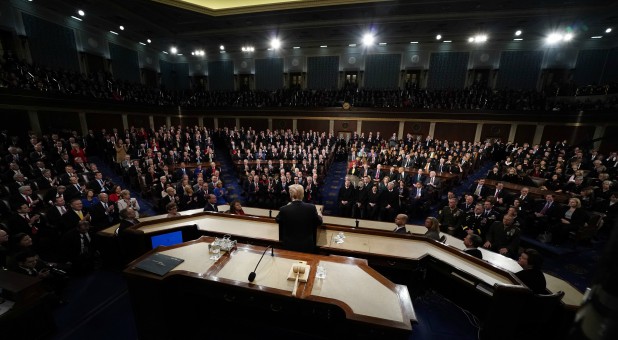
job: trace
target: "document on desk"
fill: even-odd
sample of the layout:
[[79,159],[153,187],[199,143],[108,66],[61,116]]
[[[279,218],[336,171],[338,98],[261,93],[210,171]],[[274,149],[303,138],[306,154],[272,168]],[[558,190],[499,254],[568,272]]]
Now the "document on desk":
[[166,274],[183,262],[184,262],[184,259],[174,257],[159,253],[155,253],[137,264],[136,267],[142,270],[162,276]]

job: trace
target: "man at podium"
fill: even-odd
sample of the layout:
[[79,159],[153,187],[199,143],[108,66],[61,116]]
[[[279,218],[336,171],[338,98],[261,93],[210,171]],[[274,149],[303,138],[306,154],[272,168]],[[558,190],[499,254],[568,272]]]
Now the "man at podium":
[[290,203],[280,208],[279,214],[277,215],[276,220],[279,225],[279,239],[282,244],[283,248],[294,251],[312,253],[316,253],[317,227],[322,224],[322,218],[318,213],[316,206],[310,203],[303,202],[304,190],[301,185],[294,184],[289,187]]

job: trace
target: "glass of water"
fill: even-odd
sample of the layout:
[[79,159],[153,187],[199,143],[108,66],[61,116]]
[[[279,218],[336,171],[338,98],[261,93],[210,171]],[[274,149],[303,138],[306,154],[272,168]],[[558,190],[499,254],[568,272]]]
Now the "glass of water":
[[215,261],[219,259],[221,255],[220,256],[221,245],[219,241],[220,240],[216,240],[211,244],[210,249],[210,254],[211,252],[210,260],[214,260]]
[[320,265],[318,265],[316,272],[316,278],[321,279],[325,279],[326,277],[326,270],[324,266]]

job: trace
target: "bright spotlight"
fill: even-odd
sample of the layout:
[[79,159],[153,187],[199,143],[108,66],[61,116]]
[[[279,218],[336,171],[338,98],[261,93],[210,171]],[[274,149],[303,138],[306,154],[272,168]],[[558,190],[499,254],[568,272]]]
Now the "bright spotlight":
[[562,40],[563,39],[563,35],[558,33],[551,33],[546,39],[547,43],[552,44],[554,44]]
[[605,33],[611,33],[612,32],[612,28],[607,28],[605,31]]
[[78,10],[77,13],[81,16],[85,16],[85,12],[82,10]]
[[474,37],[470,37],[468,40],[468,42],[474,42],[475,40],[475,38]]
[[151,39],[147,39],[147,42],[150,43],[153,41]]
[[124,26],[120,25],[119,28],[120,30],[124,30],[126,28]]
[[439,33],[436,37],[436,40],[441,40],[442,38],[442,37]]
[[568,41],[572,40],[573,36],[573,34],[569,33],[568,33],[564,35],[563,38],[564,41]]
[[373,44],[375,39],[373,35],[368,33],[364,35],[362,41],[365,46],[369,46]]
[[176,47],[172,47],[171,46],[170,51],[172,54],[176,54],[178,51]]
[[279,39],[277,38],[273,38],[271,41],[271,46],[273,49],[277,49],[281,47],[281,43]]
[[523,33],[522,32],[521,30],[517,30],[515,33],[515,36],[519,36]]

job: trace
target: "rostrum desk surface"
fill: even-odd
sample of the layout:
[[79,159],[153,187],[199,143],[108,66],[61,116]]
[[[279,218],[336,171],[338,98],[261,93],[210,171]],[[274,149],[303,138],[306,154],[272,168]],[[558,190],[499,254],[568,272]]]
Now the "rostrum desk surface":
[[[306,261],[310,267],[307,283],[299,283],[296,298],[334,304],[343,309],[347,319],[368,325],[396,329],[400,331],[411,331],[411,323],[416,319],[407,287],[393,283],[368,266],[366,260],[335,256],[325,256],[299,253],[276,249],[271,257],[269,251],[261,261],[256,273],[256,277],[253,283],[248,282],[248,274],[253,271],[262,254],[263,247],[252,246],[239,244],[237,248],[225,254],[217,261],[210,260],[208,245],[214,238],[204,237],[197,240],[170,247],[158,247],[132,263],[125,271],[126,275],[144,277],[159,281],[175,275],[189,276],[254,290],[259,292],[266,291],[283,296],[290,296],[295,282],[287,279],[290,268],[299,261]],[[184,262],[163,277],[150,274],[134,267],[139,261],[156,252],[184,259]],[[315,278],[316,268],[319,263],[327,269],[327,277],[323,279]]]
[[[454,253],[449,251],[442,245],[430,240],[399,236],[394,234],[378,235],[374,232],[394,230],[394,223],[363,220],[358,220],[360,228],[355,228],[356,219],[328,216],[324,216],[324,225],[333,225],[333,228],[319,228],[317,238],[319,247],[326,251],[333,250],[350,252],[352,256],[366,254],[392,257],[403,259],[419,260],[426,256],[431,256],[475,277],[491,286],[496,283],[503,284],[517,284],[503,270],[514,273],[522,269],[516,261],[485,249],[479,248],[483,254],[483,260],[497,268],[489,268],[478,263],[479,261],[464,253]],[[188,224],[197,224],[199,229],[204,231],[269,241],[278,242],[278,224],[271,219],[214,213],[195,212],[197,214],[169,219],[155,219],[148,221],[143,221],[138,229],[146,233],[154,232]],[[575,308],[582,304],[583,294],[567,282],[554,276],[545,273],[548,290],[552,292],[564,291],[565,295],[562,301],[569,307]],[[445,245],[461,250],[465,249],[463,241],[447,234]],[[269,217],[269,209],[243,208],[247,214]],[[406,225],[407,229],[414,235],[423,235],[427,229],[423,226]],[[345,242],[340,244],[332,242],[334,235],[342,231],[346,237]],[[279,211],[271,210],[272,218],[276,216]]]

